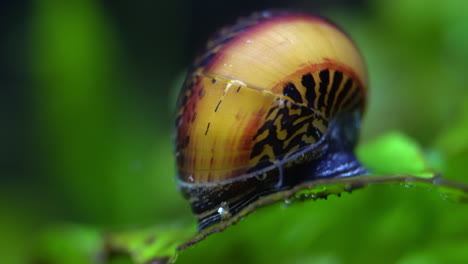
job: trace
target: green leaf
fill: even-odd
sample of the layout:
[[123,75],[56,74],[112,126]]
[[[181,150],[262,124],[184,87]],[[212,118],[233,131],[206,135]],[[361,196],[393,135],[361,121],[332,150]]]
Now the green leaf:
[[[232,218],[201,233],[195,234],[195,226],[158,226],[130,231],[105,232],[99,235],[95,231],[78,228],[62,232],[60,237],[54,232],[46,241],[47,255],[62,260],[67,256],[82,260],[94,260],[88,256],[99,255],[110,261],[117,261],[116,256],[128,255],[131,261],[138,264],[155,263],[174,263],[180,251],[182,262],[197,262],[204,257],[207,263],[222,259],[225,263],[230,263],[226,258],[232,254],[236,256],[231,263],[244,262],[290,262],[307,263],[307,261],[341,263],[360,256],[354,255],[362,249],[350,246],[360,236],[359,232],[371,232],[360,225],[363,217],[375,217],[375,213],[390,200],[397,205],[405,201],[412,201],[416,207],[417,198],[440,193],[443,198],[461,202],[468,202],[468,185],[446,180],[430,168],[422,150],[416,143],[401,133],[393,132],[360,146],[357,153],[364,163],[374,174],[355,177],[323,179],[301,184],[292,189],[263,197]],[[409,229],[404,233],[400,233],[401,223],[408,220],[406,214],[411,214],[413,208],[406,213],[398,208],[380,220],[368,222],[375,225],[373,232],[389,239],[394,243],[406,239],[408,235],[419,237],[422,231],[418,229]],[[401,256],[403,263],[414,263],[425,260],[432,260],[431,255],[417,255]],[[331,251],[327,248],[334,244],[335,230],[345,232],[339,247]],[[414,190],[410,193],[389,187],[399,186],[410,187]],[[301,203],[301,201],[314,201],[324,199],[328,201]],[[436,197],[434,205],[444,200]],[[287,246],[291,243],[295,243],[293,250]],[[414,219],[412,225],[417,226],[418,221]],[[377,211],[367,210],[375,206]],[[273,248],[265,250],[265,244]],[[357,209],[359,213],[355,214],[353,208]],[[343,223],[350,228],[342,228]],[[468,228],[463,228],[464,232],[468,233]],[[223,231],[221,235],[211,235]],[[278,203],[282,206],[271,206]],[[246,255],[235,255],[239,252]],[[344,199],[336,198],[344,195]],[[329,233],[334,235],[323,235]]]
[[111,254],[120,253],[129,254],[134,262],[139,264],[148,263],[174,263],[177,256],[177,247],[194,235],[196,229],[195,226],[158,226],[156,227],[139,230],[108,233],[105,238],[106,242]]
[[447,155],[452,157],[458,155],[460,155],[468,151],[468,96],[467,96],[464,103],[457,110],[457,115],[451,125],[451,126],[444,129],[443,134],[439,137],[437,139],[435,143],[435,147],[442,150]]
[[136,263],[140,264],[153,263],[170,263],[174,262],[177,256],[177,247],[192,237],[196,230],[195,226],[185,226],[175,225],[167,226],[159,225],[149,228],[145,228],[134,230],[112,231],[113,232],[99,230],[98,228],[88,227],[81,225],[57,225],[56,227],[45,230],[40,236],[38,242],[38,246],[36,262],[56,264],[63,263],[74,263],[81,264],[120,263],[126,259],[122,257],[127,256],[128,263]]
[[391,132],[371,142],[359,146],[357,153],[360,161],[374,174],[384,175],[387,174],[405,174],[424,177],[432,177],[434,173],[431,170],[426,160],[423,152],[417,143],[412,140],[401,133],[397,132]]
[[39,237],[37,245],[39,245],[36,255],[38,256],[36,262],[41,263],[60,264],[58,263],[80,264],[105,263],[104,245],[101,232],[95,228],[89,227],[82,225],[58,225],[43,231]]

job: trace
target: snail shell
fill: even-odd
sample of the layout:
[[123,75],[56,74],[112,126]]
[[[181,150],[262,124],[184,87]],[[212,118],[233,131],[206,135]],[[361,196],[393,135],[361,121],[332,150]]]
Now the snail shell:
[[361,116],[364,110],[366,99],[367,81],[366,70],[360,53],[346,34],[334,24],[320,17],[303,14],[262,12],[239,20],[235,25],[222,29],[207,44],[205,52],[196,60],[185,82],[177,104],[176,129],[176,156],[178,168],[178,185],[184,196],[188,199],[199,222],[200,231],[239,212],[249,204],[265,195],[288,189],[303,182],[325,177],[345,177],[366,173],[352,153],[358,139]]

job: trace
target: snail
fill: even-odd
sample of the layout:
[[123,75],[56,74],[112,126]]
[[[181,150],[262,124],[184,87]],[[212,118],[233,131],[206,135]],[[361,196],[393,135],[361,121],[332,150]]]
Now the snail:
[[207,43],[205,51],[196,60],[188,74],[177,103],[175,138],[176,158],[178,173],[178,187],[191,206],[201,231],[240,212],[250,204],[266,195],[290,189],[300,183],[328,177],[346,177],[366,174],[365,170],[353,153],[359,137],[360,123],[365,106],[368,81],[362,56],[353,42],[339,27],[322,17],[299,13],[265,11],[238,20],[236,24],[222,29]]

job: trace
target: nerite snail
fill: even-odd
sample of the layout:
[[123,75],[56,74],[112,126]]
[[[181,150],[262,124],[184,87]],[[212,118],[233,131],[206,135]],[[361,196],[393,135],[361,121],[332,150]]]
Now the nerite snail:
[[325,177],[346,177],[366,173],[353,154],[358,137],[361,116],[365,107],[367,84],[366,70],[360,53],[346,34],[334,24],[322,18],[303,14],[262,12],[240,20],[234,25],[220,31],[207,44],[206,51],[197,59],[188,75],[178,101],[178,109],[176,121],[176,154],[178,169],[178,184],[184,196],[188,199],[197,218],[201,230],[239,212],[249,204],[265,195],[288,189],[303,182]]

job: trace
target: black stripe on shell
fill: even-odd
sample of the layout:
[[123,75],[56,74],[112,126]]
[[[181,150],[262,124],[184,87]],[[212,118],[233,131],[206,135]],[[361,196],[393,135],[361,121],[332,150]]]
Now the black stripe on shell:
[[339,93],[335,104],[336,105],[335,110],[341,110],[341,108],[343,104],[343,102],[350,90],[353,84],[353,82],[351,78],[348,78],[343,87]]
[[317,105],[317,109],[321,109],[322,107],[326,107],[325,104],[325,97],[327,94],[327,89],[329,84],[330,78],[330,71],[327,69],[323,70],[319,73],[320,82],[319,89],[319,96]]
[[289,82],[284,86],[283,93],[284,95],[289,97],[294,101],[297,103],[303,103],[302,97],[300,93],[297,89],[295,85],[293,83]]
[[341,72],[337,71],[335,71],[333,79],[332,86],[328,94],[327,106],[326,109],[325,114],[326,116],[330,116],[332,108],[334,107],[333,104],[334,98],[335,100],[337,90],[338,90],[343,79],[343,75]]
[[313,108],[314,104],[314,101],[316,97],[315,88],[316,83],[312,74],[309,73],[302,76],[301,84],[306,88],[306,95],[305,95],[308,102],[308,107]]

